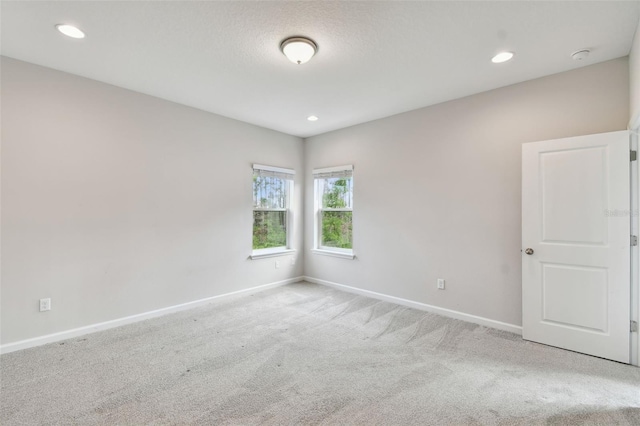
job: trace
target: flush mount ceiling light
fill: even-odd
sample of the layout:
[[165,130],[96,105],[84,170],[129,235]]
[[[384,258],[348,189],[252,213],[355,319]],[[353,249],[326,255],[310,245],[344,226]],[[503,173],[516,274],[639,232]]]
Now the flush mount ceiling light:
[[493,57],[491,61],[494,63],[502,63],[508,61],[513,58],[514,54],[513,52],[501,52],[499,53]]
[[298,64],[302,64],[308,62],[313,57],[317,50],[317,45],[310,39],[302,37],[292,37],[282,41],[280,48],[284,55],[292,62]]
[[577,61],[581,61],[587,59],[590,53],[590,50],[586,49],[578,51],[575,52],[571,55],[572,59],[576,60]]
[[56,24],[56,29],[63,34],[69,37],[80,39],[84,38],[85,36],[84,32],[74,26],[66,24],[58,24],[57,26]]
[[314,122],[318,120],[318,117],[314,115],[310,115],[312,116],[308,116],[307,119],[309,121]]

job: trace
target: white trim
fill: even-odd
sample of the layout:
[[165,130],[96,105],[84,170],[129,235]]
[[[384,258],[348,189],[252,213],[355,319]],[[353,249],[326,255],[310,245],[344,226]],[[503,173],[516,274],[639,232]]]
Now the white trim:
[[[631,320],[640,322],[640,264],[639,260],[640,252],[637,246],[631,246],[631,288],[630,293],[631,307],[630,305]],[[640,187],[639,182],[640,176],[638,170],[638,161],[631,162],[630,177],[630,186],[631,190],[630,205],[630,221],[631,235],[638,235],[640,231],[637,212],[640,207]],[[639,333],[631,333],[630,334],[630,364],[640,366],[640,342]],[[640,130],[640,114],[635,119],[635,127],[630,127],[630,149],[638,151],[638,130]]]
[[313,169],[312,175],[313,174],[314,175],[324,173],[329,173],[339,171],[353,171],[353,165],[345,165],[343,166],[339,166],[324,168],[317,169]]
[[492,328],[510,332],[520,335],[522,334],[522,327],[515,325],[465,313],[418,302],[367,290],[361,289],[332,282],[307,276],[303,276],[304,280],[313,283],[336,288],[348,292],[370,297],[404,306],[456,319],[481,325]]
[[274,257],[281,256],[290,255],[296,252],[296,250],[292,249],[280,248],[276,249],[262,249],[256,250],[249,256],[252,260],[264,258]]
[[355,259],[355,254],[351,251],[342,251],[322,249],[311,249],[312,253],[321,255],[330,256],[347,259]]
[[262,170],[280,173],[286,174],[295,175],[295,170],[291,169],[284,168],[272,166],[263,165],[259,164],[253,164],[253,169],[256,170]]
[[201,306],[222,299],[247,293],[262,291],[281,286],[297,282],[302,281],[304,277],[295,277],[289,279],[215,296],[210,297],[134,315],[64,331],[15,342],[5,344],[0,346],[0,354],[4,354],[12,352],[72,338],[129,324]]
[[640,113],[638,113],[634,118],[630,120],[628,127],[628,130],[637,134],[640,130]]

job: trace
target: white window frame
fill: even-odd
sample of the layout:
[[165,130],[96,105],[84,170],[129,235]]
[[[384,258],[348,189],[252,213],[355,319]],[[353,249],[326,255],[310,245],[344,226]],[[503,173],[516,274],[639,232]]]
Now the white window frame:
[[[286,245],[284,246],[261,249],[252,249],[250,257],[252,259],[280,256],[290,254],[296,252],[292,247],[292,235],[293,215],[291,210],[294,186],[295,170],[284,168],[257,164],[253,164],[252,177],[257,169],[285,180],[286,184],[285,208],[269,209],[271,208],[252,208],[252,240],[251,247],[253,247],[253,212],[258,211],[284,211],[286,214],[285,224],[286,230]],[[252,198],[253,196],[253,186],[252,188]]]
[[350,177],[353,181],[353,165],[341,166],[317,169],[313,169],[314,189],[314,245],[311,251],[316,254],[331,256],[348,259],[355,259],[354,246],[353,240],[351,249],[324,246],[321,245],[322,239],[322,211],[349,211],[353,212],[353,203],[351,208],[327,209],[322,209],[322,198],[324,190],[324,175],[335,173],[338,174],[346,172],[350,173]]

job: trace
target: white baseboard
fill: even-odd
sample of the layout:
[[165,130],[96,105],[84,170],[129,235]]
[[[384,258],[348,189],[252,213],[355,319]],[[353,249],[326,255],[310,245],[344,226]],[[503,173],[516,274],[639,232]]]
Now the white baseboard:
[[349,286],[311,277],[305,276],[304,280],[308,282],[332,287],[349,292],[393,303],[444,316],[489,327],[522,335],[522,327],[515,325],[465,313],[435,306],[397,297]]
[[295,277],[289,279],[220,295],[210,297],[172,306],[104,322],[46,335],[10,343],[5,344],[0,346],[0,354],[3,354],[64,340],[133,323],[181,311],[193,308],[226,298],[243,294],[257,292],[296,282],[302,281],[305,277]]

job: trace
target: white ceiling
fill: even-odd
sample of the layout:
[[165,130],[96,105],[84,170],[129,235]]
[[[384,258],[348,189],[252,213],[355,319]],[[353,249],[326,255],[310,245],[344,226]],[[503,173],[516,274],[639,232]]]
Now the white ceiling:
[[[306,137],[507,85],[627,55],[640,15],[640,1],[560,2],[501,1],[495,2],[340,2],[313,1],[299,2],[92,1],[60,2],[1,1],[1,55],[54,68],[298,136]],[[307,64],[293,65],[279,51],[280,41],[296,34],[312,38],[319,46],[318,54]],[[75,40],[62,36],[53,27],[59,23],[74,23],[88,34],[84,40]],[[495,66],[489,59],[503,49],[517,52],[513,61]],[[586,61],[574,62],[569,54],[585,47],[593,52]],[[314,114],[321,120],[308,123],[306,116]]]

